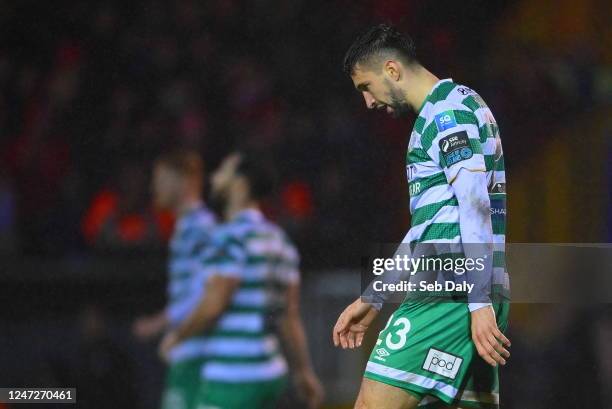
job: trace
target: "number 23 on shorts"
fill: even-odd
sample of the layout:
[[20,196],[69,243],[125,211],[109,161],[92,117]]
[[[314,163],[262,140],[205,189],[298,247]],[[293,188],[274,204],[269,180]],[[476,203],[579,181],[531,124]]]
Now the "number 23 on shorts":
[[[397,318],[394,320],[393,314],[389,319],[386,325],[380,333],[379,337],[376,343],[377,347],[384,341],[381,337],[383,332],[385,332],[390,326],[391,328],[384,339],[386,347],[392,350],[397,350],[402,348],[405,344],[407,339],[407,335],[411,328],[411,324],[408,318],[402,317]],[[394,324],[391,324],[392,320]]]

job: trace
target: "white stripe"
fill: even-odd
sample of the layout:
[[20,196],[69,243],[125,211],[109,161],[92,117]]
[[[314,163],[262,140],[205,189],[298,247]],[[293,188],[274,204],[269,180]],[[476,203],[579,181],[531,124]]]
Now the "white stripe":
[[376,363],[372,362],[368,362],[366,369],[366,371],[383,377],[389,378],[403,382],[410,383],[420,386],[427,389],[433,389],[442,393],[452,399],[457,395],[458,389],[446,383],[413,373],[400,370]]
[[287,364],[285,360],[282,356],[278,356],[267,362],[261,363],[229,363],[210,361],[204,364],[201,374],[204,379],[223,382],[239,383],[269,380],[279,378],[287,373]]
[[243,357],[257,357],[263,355],[269,355],[278,351],[279,347],[278,339],[274,335],[269,335],[263,338],[245,338],[221,337],[212,337],[207,339],[202,345],[202,353],[207,356],[220,356]]
[[[450,199],[455,196],[453,190],[449,184],[434,186],[424,191],[419,195],[412,198],[411,203],[411,214],[414,214],[415,211],[424,206],[446,200]],[[418,203],[419,207],[415,207]]]
[[217,329],[231,331],[259,332],[263,331],[264,324],[262,315],[257,313],[227,313],[221,317],[217,326]]
[[170,354],[170,360],[174,362],[196,357],[240,357],[247,358],[273,354],[279,351],[279,344],[277,338],[273,336],[267,336],[263,338],[236,338],[230,337],[192,338],[180,344],[173,349]]
[[234,296],[232,302],[233,305],[245,307],[261,307],[265,306],[269,297],[268,291],[261,289],[242,289],[237,292]]
[[506,171],[494,171],[493,174],[494,179],[495,183],[506,183],[505,172]]
[[179,257],[181,258],[176,258],[172,260],[169,264],[169,269],[171,274],[177,272],[175,273],[180,273],[196,271],[203,269],[202,262],[198,258],[194,257]]
[[435,238],[430,240],[426,240],[419,243],[426,244],[461,244],[461,237],[462,236],[458,235],[453,238],[437,239]]
[[202,353],[203,343],[205,342],[203,338],[193,338],[185,341],[181,343],[175,347],[170,351],[169,358],[170,362],[175,363],[190,359],[198,358],[202,358]]
[[494,251],[501,252],[505,252],[506,245],[505,244],[505,235],[503,234],[494,234],[493,237],[493,245]]
[[495,138],[488,137],[485,143],[481,143],[482,149],[484,155],[492,155],[496,153],[497,144]]

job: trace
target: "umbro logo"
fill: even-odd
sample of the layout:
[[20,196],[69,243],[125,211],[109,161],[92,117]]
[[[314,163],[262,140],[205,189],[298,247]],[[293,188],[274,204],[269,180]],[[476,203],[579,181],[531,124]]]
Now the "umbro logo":
[[376,348],[376,353],[381,357],[385,357],[390,355],[390,353],[384,348],[378,348],[377,350]]

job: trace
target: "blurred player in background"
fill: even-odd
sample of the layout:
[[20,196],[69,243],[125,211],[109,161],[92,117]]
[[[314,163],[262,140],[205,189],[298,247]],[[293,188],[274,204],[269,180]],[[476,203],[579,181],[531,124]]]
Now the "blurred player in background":
[[[502,295],[507,289],[508,280],[504,267],[505,219],[505,178],[503,157],[497,124],[489,108],[476,92],[449,79],[440,80],[416,61],[413,41],[386,24],[372,28],[354,42],[345,56],[345,70],[370,109],[383,109],[397,117],[411,111],[418,113],[410,139],[407,155],[407,169],[410,194],[411,228],[403,242],[418,247],[434,244],[452,244],[462,250],[464,258],[475,258],[470,253],[475,243],[488,252],[489,266],[479,274],[466,273],[479,290],[461,302],[404,302],[394,313],[381,333],[366,368],[356,407],[376,409],[402,409],[453,405],[472,408],[495,408],[499,406],[498,364],[505,364],[509,354],[505,347],[511,345],[501,331],[507,327],[508,304],[489,290],[497,288]],[[333,331],[334,343],[345,348],[360,347],[365,332],[385,300],[384,294],[374,294],[372,301],[358,299],[341,314]]]
[[[165,309],[154,315],[141,318],[134,323],[133,330],[134,334],[141,339],[149,339],[178,326],[196,306],[203,294],[205,281],[204,252],[210,249],[211,237],[215,224],[215,217],[202,201],[202,194],[204,178],[203,163],[199,155],[195,152],[181,151],[165,155],[158,159],[154,166],[152,188],[156,207],[173,211],[177,218],[173,235],[170,242],[170,248],[168,272],[168,303]],[[199,387],[202,361],[202,340],[196,337],[184,339],[167,354],[168,368],[165,390],[162,397],[162,409],[189,409],[193,407],[194,400]]]
[[288,367],[279,342],[279,335],[284,341],[297,389],[310,408],[318,408],[323,396],[322,388],[312,368],[299,309],[299,257],[296,249],[282,230],[264,217],[259,207],[259,201],[270,192],[272,185],[271,174],[261,159],[236,153],[227,157],[212,177],[213,200],[220,202],[226,223],[218,228],[215,234],[213,260],[208,263],[213,266],[207,285],[207,290],[196,310],[177,328],[167,335],[162,343],[162,351],[170,351],[174,346],[195,335],[204,331],[206,360],[202,368],[203,382],[198,399],[198,409],[260,409],[275,408],[285,388]]

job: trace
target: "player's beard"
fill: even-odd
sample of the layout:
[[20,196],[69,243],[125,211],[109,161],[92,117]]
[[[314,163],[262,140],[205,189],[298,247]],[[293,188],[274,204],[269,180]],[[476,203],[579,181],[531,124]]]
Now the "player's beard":
[[212,191],[209,198],[208,204],[212,211],[219,216],[219,218],[223,220],[225,217],[225,212],[227,208],[228,204],[228,199],[227,195],[222,189],[217,191]]
[[405,117],[410,113],[411,107],[407,101],[403,93],[399,88],[394,86],[390,81],[386,80],[388,88],[388,94],[392,102],[388,104],[393,110],[392,116],[395,118]]

